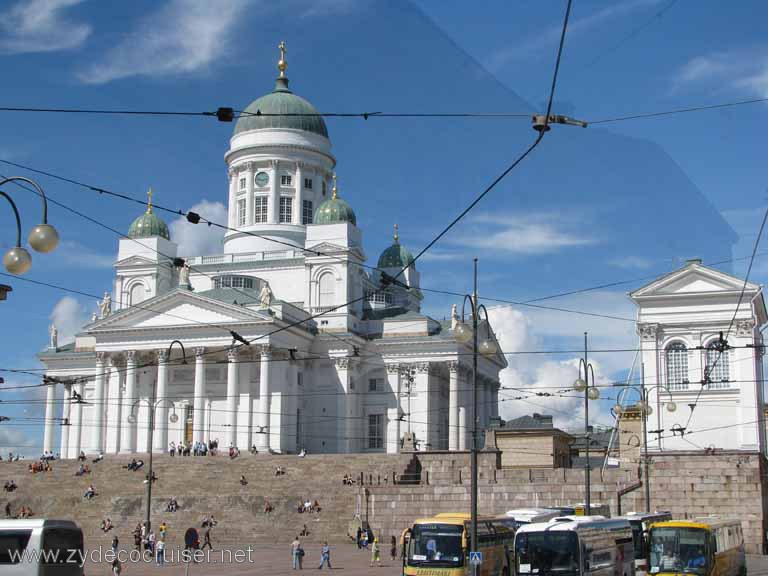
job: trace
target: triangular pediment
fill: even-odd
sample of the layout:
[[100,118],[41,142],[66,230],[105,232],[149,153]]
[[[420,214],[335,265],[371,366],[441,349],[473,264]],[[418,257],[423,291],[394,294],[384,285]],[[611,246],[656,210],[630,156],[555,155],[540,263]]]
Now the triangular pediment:
[[135,266],[145,266],[149,265],[153,266],[157,264],[156,262],[144,257],[138,255],[134,255],[115,262],[114,267]]
[[331,255],[333,254],[350,252],[354,254],[359,258],[364,260],[365,258],[364,253],[361,248],[355,246],[349,249],[340,245],[329,242],[323,242],[311,246],[307,246],[306,251],[318,252]]
[[169,293],[147,300],[136,306],[119,311],[88,326],[86,331],[90,333],[103,330],[152,328],[233,324],[247,322],[273,322],[273,317],[263,311],[257,311],[244,306],[223,302],[196,294],[187,290],[178,289]]
[[[672,272],[631,293],[631,298],[639,298],[652,296],[697,295],[740,292],[744,286],[744,280],[697,263],[692,263],[678,270]],[[746,292],[753,293],[760,290],[760,286],[753,283],[747,283]]]

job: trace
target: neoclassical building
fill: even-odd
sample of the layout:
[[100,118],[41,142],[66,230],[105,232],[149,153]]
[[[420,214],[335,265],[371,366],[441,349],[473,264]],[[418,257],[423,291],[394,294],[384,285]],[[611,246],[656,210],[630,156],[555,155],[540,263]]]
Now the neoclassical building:
[[[76,336],[74,343],[59,347],[53,335],[50,348],[39,355],[49,377],[43,450],[54,451],[56,429],[60,429],[60,454],[72,459],[81,452],[129,453],[149,451],[151,398],[156,398],[152,450],[164,451],[170,442],[219,440],[220,445],[288,453],[304,447],[311,452],[399,451],[404,437],[414,438],[418,450],[464,450],[470,447],[472,360],[470,345],[457,343],[452,332],[456,319],[443,323],[423,314],[418,268],[395,230],[394,240],[373,265],[368,265],[355,213],[334,177],[336,163],[325,122],[310,103],[290,91],[283,51],[274,90],[252,102],[236,123],[225,158],[228,172],[228,222],[221,255],[205,256],[179,254],[165,222],[153,211],[150,197],[146,211],[131,224],[126,237],[119,240],[113,289],[102,304],[100,313]],[[499,371],[507,365],[502,354],[478,359],[479,421],[481,428],[498,416]],[[397,282],[382,284],[382,273],[393,277],[404,269]],[[234,341],[233,333],[251,344]]]
[[[638,306],[638,330],[644,379],[653,411],[648,418],[649,448],[653,450],[693,450],[708,448],[766,451],[764,408],[765,403],[763,364],[764,344],[761,329],[768,321],[761,286],[701,264],[701,260],[691,260],[685,266],[661,277],[631,293],[630,297]],[[669,403],[674,403],[676,410],[668,411]],[[626,395],[627,400],[639,397]]]

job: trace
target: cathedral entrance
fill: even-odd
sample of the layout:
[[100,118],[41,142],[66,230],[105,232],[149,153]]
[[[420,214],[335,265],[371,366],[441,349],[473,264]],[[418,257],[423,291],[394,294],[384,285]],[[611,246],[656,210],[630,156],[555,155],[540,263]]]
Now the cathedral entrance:
[[186,405],[184,409],[184,442],[188,445],[192,443],[193,435],[193,422],[194,408],[190,405]]

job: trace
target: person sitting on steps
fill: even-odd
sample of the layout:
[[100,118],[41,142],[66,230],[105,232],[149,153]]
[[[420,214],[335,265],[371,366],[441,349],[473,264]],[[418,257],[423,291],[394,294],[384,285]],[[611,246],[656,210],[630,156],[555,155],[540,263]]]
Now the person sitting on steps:
[[240,482],[241,486],[247,486],[248,482],[245,476],[246,475],[241,475],[239,482]]

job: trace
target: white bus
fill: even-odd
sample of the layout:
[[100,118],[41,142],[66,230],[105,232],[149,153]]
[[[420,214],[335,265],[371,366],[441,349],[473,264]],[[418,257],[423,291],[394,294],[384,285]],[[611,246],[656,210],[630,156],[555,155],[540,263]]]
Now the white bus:
[[22,520],[0,520],[0,576],[82,576],[83,533],[74,522],[64,520],[24,519]]
[[530,524],[520,527],[516,532],[514,549],[515,563],[516,576],[588,576],[635,576],[632,531],[626,519],[608,519],[597,516],[573,516],[556,518],[546,523]]
[[514,509],[506,512],[506,516],[514,519],[518,526],[526,524],[546,522],[562,515],[562,511],[550,508],[530,508],[528,509]]
[[621,517],[627,520],[630,524],[633,534],[634,551],[636,572],[641,573],[647,573],[648,553],[648,531],[652,523],[672,520],[671,512],[667,511],[660,511],[656,512],[631,512]]

